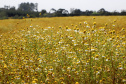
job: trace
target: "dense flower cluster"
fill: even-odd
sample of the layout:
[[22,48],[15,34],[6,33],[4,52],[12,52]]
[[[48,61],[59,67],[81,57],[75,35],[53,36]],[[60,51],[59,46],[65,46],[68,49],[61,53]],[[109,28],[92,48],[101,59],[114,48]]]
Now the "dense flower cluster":
[[[61,26],[58,27],[60,28],[50,27],[42,28],[42,27],[38,25],[34,26],[31,25],[30,27],[20,30],[15,31],[0,35],[0,84],[19,84],[17,83],[26,84],[40,84],[44,83],[49,84],[86,84],[99,83],[103,84],[116,83],[125,83],[126,81],[126,48],[125,27],[118,31],[115,31],[114,28],[116,28],[116,21],[114,21],[115,26],[112,23],[112,29],[108,28],[106,23],[104,27],[97,27],[97,23],[95,22],[90,26],[86,20],[85,22],[81,22],[80,21],[78,25],[71,24],[71,26],[70,27],[66,26],[65,28]],[[95,17],[92,19],[95,21]]]

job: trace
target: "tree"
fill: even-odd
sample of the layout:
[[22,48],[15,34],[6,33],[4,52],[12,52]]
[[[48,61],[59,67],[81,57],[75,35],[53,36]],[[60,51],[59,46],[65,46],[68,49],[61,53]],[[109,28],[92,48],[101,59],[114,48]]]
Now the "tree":
[[98,10],[98,13],[101,15],[105,15],[106,11],[104,8],[100,8],[102,9]]
[[56,13],[56,9],[52,8],[49,12],[50,13]]
[[92,15],[96,15],[95,16],[99,14],[95,11],[93,11]]
[[48,17],[52,17],[56,16],[56,9],[52,8],[52,10],[51,8],[48,14],[45,15]]
[[73,15],[78,15],[76,16],[81,15],[82,11],[80,9],[76,9],[72,8],[70,10],[70,14]]
[[64,16],[68,15],[69,14],[68,10],[63,10],[62,13]]
[[120,15],[118,14],[120,13],[115,10],[116,11],[112,12],[112,15]]
[[61,8],[56,11],[56,16],[62,16],[64,14],[62,14],[65,9],[61,9]]
[[76,14],[74,15],[81,15],[81,13],[82,13],[80,9],[75,9],[74,13]]
[[42,11],[41,9],[41,14],[43,15],[48,12],[44,9]]
[[28,3],[21,3],[19,6],[18,10],[27,11],[33,11],[38,10],[36,8],[36,4],[27,2]]
[[70,14],[73,14],[75,9],[74,8],[70,8]]
[[13,7],[9,7],[11,8],[6,11],[6,12],[8,16],[8,17],[12,17],[16,15],[17,15],[16,10],[14,6],[11,6]]
[[11,6],[9,10],[14,11],[16,11],[15,7],[13,5],[12,8]]
[[126,10],[122,10],[121,13],[121,15],[126,15]]

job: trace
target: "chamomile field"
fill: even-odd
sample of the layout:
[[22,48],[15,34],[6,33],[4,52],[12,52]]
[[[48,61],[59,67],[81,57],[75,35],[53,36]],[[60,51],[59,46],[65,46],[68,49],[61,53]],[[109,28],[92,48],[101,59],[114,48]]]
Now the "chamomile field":
[[81,16],[77,17],[64,17],[42,18],[34,18],[14,19],[0,20],[0,84],[126,84],[126,37],[125,39],[126,31],[126,16]]

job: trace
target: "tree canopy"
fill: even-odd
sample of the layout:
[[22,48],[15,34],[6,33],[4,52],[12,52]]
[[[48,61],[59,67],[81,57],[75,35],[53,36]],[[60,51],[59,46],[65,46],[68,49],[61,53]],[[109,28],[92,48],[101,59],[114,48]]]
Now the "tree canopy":
[[36,4],[27,2],[28,3],[21,3],[19,6],[18,10],[27,11],[35,11],[36,9]]

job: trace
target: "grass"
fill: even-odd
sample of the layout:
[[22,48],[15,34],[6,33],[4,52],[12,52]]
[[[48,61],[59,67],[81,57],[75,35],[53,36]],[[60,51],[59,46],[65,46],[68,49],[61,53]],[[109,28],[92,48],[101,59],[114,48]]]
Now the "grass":
[[44,83],[49,84],[102,84],[125,84],[126,82],[126,51],[125,24],[125,16],[116,16],[112,17],[108,16],[96,17],[88,16],[90,17],[84,17],[73,17],[39,18],[34,19],[12,20],[2,20],[1,22],[6,24],[5,26],[3,23],[1,28],[6,28],[6,30],[1,31],[0,42],[0,83],[6,83],[16,84],[20,83],[25,84],[40,84]]
[[[30,26],[28,25],[32,25],[31,24],[35,26],[36,25],[38,25],[44,28],[49,26],[53,27],[51,26],[56,27],[60,26],[64,27],[67,26],[71,26],[71,24],[77,25],[80,21],[81,22],[87,21],[89,25],[92,25],[93,21],[93,19],[92,21],[93,16],[81,16],[77,17],[62,17],[46,18],[36,18],[32,19],[32,22],[31,19],[28,18],[24,19],[12,19],[0,20],[0,33],[6,32],[14,30],[21,29],[28,27]],[[94,16],[96,17],[95,22],[97,22],[98,25],[96,26],[99,27],[103,26],[107,23],[108,24],[108,28],[112,28],[111,27],[114,20],[118,21],[116,23],[116,30],[120,29],[124,27],[125,29],[126,25],[126,16]]]

